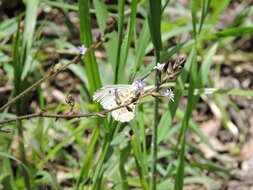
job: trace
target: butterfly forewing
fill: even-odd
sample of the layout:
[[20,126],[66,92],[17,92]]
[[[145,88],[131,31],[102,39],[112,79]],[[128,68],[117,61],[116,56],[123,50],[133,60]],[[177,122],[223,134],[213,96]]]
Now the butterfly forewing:
[[[92,100],[96,101],[101,104],[103,108],[108,110],[130,102],[134,95],[134,92],[132,88],[132,85],[109,85],[102,88],[96,92],[95,93]],[[128,109],[124,107],[117,110],[112,111],[112,115],[115,120],[122,122],[127,122],[133,119],[134,117],[135,105],[130,104]]]
[[117,107],[117,105],[115,101],[115,97],[114,93],[115,87],[112,87],[115,85],[109,85],[111,86],[106,86],[102,88],[96,92],[95,93],[93,96],[93,100],[96,101],[101,104],[104,109],[111,109],[115,107]]

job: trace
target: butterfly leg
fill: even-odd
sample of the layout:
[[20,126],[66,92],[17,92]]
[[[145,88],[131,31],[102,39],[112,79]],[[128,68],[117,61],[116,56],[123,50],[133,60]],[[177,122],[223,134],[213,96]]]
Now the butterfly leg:
[[121,102],[120,97],[118,93],[117,89],[115,89],[115,100],[117,104],[117,105],[121,105],[122,101]]

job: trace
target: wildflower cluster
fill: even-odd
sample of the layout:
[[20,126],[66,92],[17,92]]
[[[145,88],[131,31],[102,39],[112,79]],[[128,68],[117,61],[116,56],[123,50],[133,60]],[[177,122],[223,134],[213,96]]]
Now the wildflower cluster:
[[145,86],[146,80],[142,80],[141,78],[137,78],[133,83],[132,86],[133,84],[133,88],[135,92],[140,93],[144,92],[144,88]]
[[162,95],[165,96],[171,101],[174,102],[174,95],[173,91],[169,88],[170,89],[167,89],[165,93]]
[[81,46],[77,46],[78,54],[83,55],[87,52],[88,49],[83,45],[79,45]]

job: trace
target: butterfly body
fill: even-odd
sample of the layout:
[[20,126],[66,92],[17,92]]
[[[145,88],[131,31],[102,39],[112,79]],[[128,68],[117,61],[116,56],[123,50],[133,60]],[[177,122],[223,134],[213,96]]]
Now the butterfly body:
[[[131,103],[132,99],[135,98],[135,93],[136,93],[133,87],[133,85],[108,85],[98,90],[93,96],[93,100],[96,101],[101,104],[103,108],[109,110],[125,104]],[[125,107],[112,111],[112,115],[115,120],[122,122],[127,122],[131,121],[134,117],[135,113],[135,105],[134,103]]]

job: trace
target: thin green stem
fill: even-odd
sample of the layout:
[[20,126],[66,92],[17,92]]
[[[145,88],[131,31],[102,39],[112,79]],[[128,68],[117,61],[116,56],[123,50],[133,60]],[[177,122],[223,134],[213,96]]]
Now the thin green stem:
[[[25,151],[24,140],[23,132],[22,121],[17,121],[18,131],[19,145],[18,150],[19,148],[20,160],[26,165],[28,165],[28,163],[26,159],[26,155]],[[21,167],[20,169],[22,174],[24,178],[25,183],[27,190],[31,190],[32,188],[31,189],[30,177],[28,173],[25,169]]]
[[[17,121],[16,123],[17,127],[18,137],[18,148],[20,156],[20,160],[26,165],[28,165],[29,164],[26,159],[26,154],[25,150],[24,139],[23,130],[22,121]],[[25,169],[24,168],[20,168],[21,172],[24,177],[24,179],[27,190],[31,190],[31,185],[29,175]],[[22,113],[21,108],[22,100],[19,100],[16,105],[17,113],[19,115],[23,114]]]
[[19,138],[18,136],[19,140],[18,139],[19,144],[19,148],[20,160],[24,163],[26,163],[25,153],[24,142],[23,132],[22,125],[21,121],[17,121],[17,126],[18,134]]
[[[155,98],[154,115],[154,121],[152,137],[152,171],[151,184],[152,190],[156,190],[156,182],[157,164],[157,129],[159,122],[159,116],[158,112],[159,102],[159,98],[157,97]],[[160,73],[157,69],[156,72],[155,79],[156,91],[157,92],[159,92],[159,86],[161,78]],[[158,50],[156,53],[156,62],[160,62],[160,53]]]

